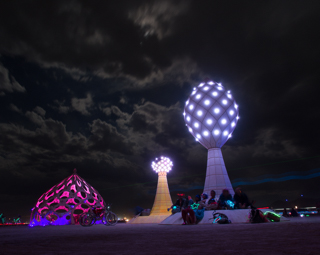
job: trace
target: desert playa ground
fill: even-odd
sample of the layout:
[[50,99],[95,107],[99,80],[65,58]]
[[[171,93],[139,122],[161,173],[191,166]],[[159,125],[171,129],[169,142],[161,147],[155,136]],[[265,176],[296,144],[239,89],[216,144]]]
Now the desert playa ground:
[[256,255],[267,254],[275,255],[280,254],[301,254],[306,255],[320,254],[320,217],[314,216],[306,218],[295,218],[289,222],[254,224],[204,225],[187,226],[179,225],[141,225],[119,224],[113,227],[98,225],[86,228],[81,226],[53,226],[29,228],[25,226],[7,227],[0,227],[0,254],[127,254],[252,254]]

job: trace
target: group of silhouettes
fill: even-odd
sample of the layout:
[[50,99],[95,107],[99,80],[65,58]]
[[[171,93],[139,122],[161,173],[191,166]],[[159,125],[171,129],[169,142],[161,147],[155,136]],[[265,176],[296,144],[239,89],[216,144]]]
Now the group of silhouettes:
[[181,212],[184,223],[182,224],[195,224],[202,220],[204,216],[204,211],[207,210],[235,209],[243,209],[252,208],[252,203],[250,203],[247,194],[243,193],[240,187],[235,190],[235,194],[233,198],[228,189],[224,189],[218,200],[216,197],[216,192],[213,190],[210,191],[210,198],[207,193],[203,193],[200,195],[196,195],[194,201],[191,196],[183,194],[178,194],[178,198],[175,204],[172,205],[167,211],[171,210],[173,214]]

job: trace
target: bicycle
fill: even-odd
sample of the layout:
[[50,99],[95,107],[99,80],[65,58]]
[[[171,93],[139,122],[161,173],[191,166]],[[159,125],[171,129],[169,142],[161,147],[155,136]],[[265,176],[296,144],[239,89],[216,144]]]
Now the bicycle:
[[102,220],[102,223],[107,226],[113,226],[117,224],[117,216],[109,209],[111,209],[111,205],[108,205],[106,209],[105,210],[102,208],[93,208],[91,211],[91,209],[87,212],[80,215],[80,219],[79,222],[82,226],[87,227],[94,225],[96,221],[101,220]]
[[108,226],[113,226],[117,224],[118,220],[117,215],[111,211],[111,204],[108,204],[108,205],[105,212],[106,213],[105,218],[106,219],[104,219],[106,223],[103,223]]

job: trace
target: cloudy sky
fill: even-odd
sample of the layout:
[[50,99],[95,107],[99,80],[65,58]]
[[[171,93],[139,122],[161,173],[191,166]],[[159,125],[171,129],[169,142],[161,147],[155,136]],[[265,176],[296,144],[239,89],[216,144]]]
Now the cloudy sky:
[[193,88],[207,77],[221,83],[232,92],[239,106],[241,118],[230,140],[222,148],[229,175],[234,187],[241,185],[250,198],[257,200],[258,206],[267,206],[278,200],[296,200],[302,193],[306,199],[320,199],[319,138],[320,109],[319,98],[320,68],[320,5],[319,1],[226,1],[3,1],[0,5],[0,209],[8,215],[27,215],[41,194],[72,173],[73,168],[78,168],[78,174],[98,190],[107,202],[112,202],[117,214],[126,214],[137,205],[147,208],[152,208],[156,185],[157,176],[150,168],[151,160],[160,155],[170,156],[174,163],[174,169],[167,175],[173,200],[179,191],[194,195],[201,192],[204,183],[207,152],[186,129],[182,115],[184,104]]

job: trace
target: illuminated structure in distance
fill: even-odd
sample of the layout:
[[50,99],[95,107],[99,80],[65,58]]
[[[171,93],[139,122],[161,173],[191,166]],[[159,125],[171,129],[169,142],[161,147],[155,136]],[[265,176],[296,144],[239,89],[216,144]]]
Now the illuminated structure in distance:
[[48,225],[58,225],[79,224],[78,220],[81,214],[88,211],[91,207],[100,207],[104,209],[106,208],[105,202],[100,194],[88,183],[76,173],[76,169],[74,169],[74,173],[70,176],[44,193],[37,201],[31,213],[30,220],[30,226],[34,226],[39,225],[43,226]]
[[169,216],[172,214],[167,209],[172,206],[172,201],[169,190],[167,179],[167,173],[172,169],[173,165],[172,161],[169,158],[161,156],[160,158],[156,158],[152,163],[151,166],[156,173],[158,173],[158,181],[155,199],[151,212],[149,216],[142,216],[136,217],[132,219],[127,223],[131,224],[154,223],[158,224]]
[[155,199],[150,215],[170,215],[170,212],[168,212],[167,208],[171,207],[172,203],[172,200],[170,195],[169,190],[167,179],[167,174],[172,168],[173,164],[171,160],[169,158],[165,157],[159,157],[161,158],[157,158],[153,161],[151,165],[154,171],[158,173],[158,179],[157,190]]
[[230,91],[226,91],[224,87],[219,83],[209,81],[201,83],[195,88],[186,102],[183,115],[184,115],[184,119],[189,131],[195,138],[198,142],[208,149],[207,166],[206,176],[204,188],[204,192],[210,193],[211,190],[215,190],[218,197],[224,188],[228,188],[232,196],[234,193],[225,165],[221,151],[221,148],[232,135],[239,118],[239,109]]

